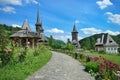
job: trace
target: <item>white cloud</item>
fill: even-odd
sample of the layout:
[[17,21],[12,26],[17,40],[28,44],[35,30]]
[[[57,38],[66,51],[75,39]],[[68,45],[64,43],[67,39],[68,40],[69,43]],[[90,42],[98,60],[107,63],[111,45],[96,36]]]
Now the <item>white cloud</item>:
[[28,3],[32,3],[40,5],[40,3],[36,0],[25,0],[27,4]]
[[79,20],[75,20],[75,23],[78,24],[81,22]]
[[13,27],[20,27],[21,29],[21,26],[16,24],[12,24]]
[[53,33],[64,33],[64,31],[56,28],[54,28],[50,30],[46,30],[46,32]]
[[8,5],[6,4],[10,5],[8,4],[13,5],[22,5],[24,2],[28,4],[28,3],[32,3],[40,5],[40,3],[36,0],[0,0],[0,5]]
[[108,20],[112,22],[113,23],[120,25],[120,14],[114,14],[110,12],[106,12],[106,13],[108,16]]
[[108,30],[107,30],[103,33],[108,33],[112,35],[116,35],[120,34],[120,32],[117,31],[115,32]]
[[93,28],[82,28],[81,31],[83,31],[84,34],[90,35],[102,33],[109,33],[111,35],[116,35],[120,34],[120,32],[118,31],[114,31],[116,32],[109,30],[103,31],[99,29]]
[[1,10],[5,12],[12,13],[16,13],[15,8],[8,6],[4,6],[6,7],[0,8],[0,10]]
[[20,0],[0,0],[0,4],[7,4],[18,5],[22,5],[22,1]]
[[[72,36],[70,35],[65,35],[63,36],[54,36],[53,35],[54,39],[61,40],[65,42],[67,42],[67,41],[69,37],[70,41],[72,40]],[[82,37],[78,36],[78,40],[82,39]]]
[[82,30],[84,34],[93,34],[91,35],[99,33],[103,32],[99,29],[93,28],[84,28],[80,29]]
[[65,41],[63,42],[67,42],[68,37],[71,41],[71,36],[69,35],[65,35],[63,36],[53,36],[55,39]]
[[109,0],[105,0],[101,1],[97,1],[96,3],[99,5],[100,9],[103,9],[109,6],[113,5],[113,3]]

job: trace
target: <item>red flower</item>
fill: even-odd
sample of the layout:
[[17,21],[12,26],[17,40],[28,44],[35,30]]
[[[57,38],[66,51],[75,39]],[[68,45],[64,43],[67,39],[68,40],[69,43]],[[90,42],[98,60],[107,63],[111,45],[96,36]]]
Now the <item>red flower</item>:
[[4,52],[8,53],[8,51],[9,50],[5,49]]
[[10,49],[8,49],[8,53],[11,53],[13,51]]
[[92,60],[93,62],[97,62],[99,58],[98,57],[94,57]]
[[11,49],[5,49],[4,52],[9,53],[13,52],[12,51]]

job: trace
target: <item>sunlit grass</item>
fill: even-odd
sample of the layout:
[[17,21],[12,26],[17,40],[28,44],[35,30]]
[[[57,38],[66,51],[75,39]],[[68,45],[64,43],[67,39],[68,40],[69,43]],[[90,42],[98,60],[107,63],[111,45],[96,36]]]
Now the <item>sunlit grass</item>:
[[116,63],[120,66],[120,56],[119,56],[114,53],[108,54],[102,54],[95,52],[89,53],[91,52],[84,53],[83,51],[83,54],[90,54],[97,57],[100,56],[102,56],[106,58],[111,61],[115,62]]
[[[32,48],[28,49],[28,51],[24,62],[18,62],[15,64],[9,64],[5,66],[2,68],[0,68],[0,80],[23,80],[36,71],[46,64],[50,59],[52,54],[51,53],[48,49],[41,48],[39,51],[39,55],[35,56],[33,55],[34,49],[30,49]],[[20,50],[15,50],[15,51],[14,55],[15,54],[14,58],[15,56],[15,61],[18,61],[18,58],[17,54],[19,51]]]

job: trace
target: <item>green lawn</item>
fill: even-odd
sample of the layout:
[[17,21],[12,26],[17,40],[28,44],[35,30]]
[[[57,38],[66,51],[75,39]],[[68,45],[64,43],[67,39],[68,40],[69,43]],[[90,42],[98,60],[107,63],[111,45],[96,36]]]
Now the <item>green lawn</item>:
[[[114,55],[110,54],[112,55],[108,54],[100,54],[96,52],[92,52],[94,53],[88,53],[94,56],[103,56],[109,60],[110,60],[116,63],[120,66],[120,56],[116,55],[112,54]],[[87,52],[86,54],[88,54]]]
[[[0,80],[25,80],[25,78],[26,78],[33,73],[39,69],[47,63],[50,59],[52,54],[51,53],[48,49],[44,49],[44,47],[39,50],[39,55],[37,56],[33,56],[34,49],[33,51],[33,49],[28,49],[28,50],[25,61],[21,63],[22,62],[17,62],[14,66],[13,64],[11,65],[9,64],[5,66],[2,68],[0,68]],[[17,61],[17,55],[15,55],[16,59]]]

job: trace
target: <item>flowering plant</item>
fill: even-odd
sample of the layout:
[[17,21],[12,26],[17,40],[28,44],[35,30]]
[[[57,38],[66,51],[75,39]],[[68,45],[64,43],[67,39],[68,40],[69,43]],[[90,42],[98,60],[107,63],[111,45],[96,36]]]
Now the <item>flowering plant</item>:
[[119,65],[109,60],[108,60],[102,56],[98,56],[100,57],[95,57],[91,60],[94,62],[97,62],[99,67],[99,73],[100,75],[104,75],[106,77],[104,78],[109,78],[111,80],[115,80],[116,78],[116,76],[112,73],[114,72],[118,72],[116,71],[120,70]]
[[1,56],[1,60],[3,65],[5,65],[13,59],[13,57],[12,50],[10,49],[6,49],[2,52]]
[[18,53],[19,61],[22,62],[24,61],[25,57],[25,55],[21,53]]

